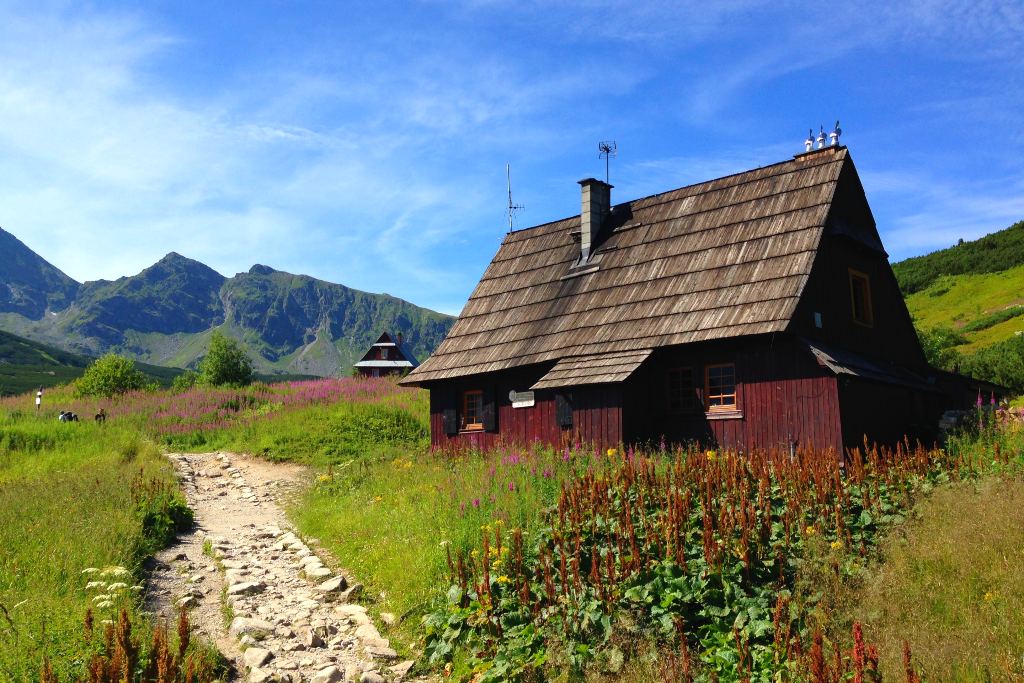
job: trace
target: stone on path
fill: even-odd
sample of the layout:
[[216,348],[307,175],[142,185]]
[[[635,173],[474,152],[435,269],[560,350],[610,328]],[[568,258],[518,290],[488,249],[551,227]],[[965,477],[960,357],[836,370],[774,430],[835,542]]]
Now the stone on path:
[[347,587],[347,582],[344,576],[340,576],[328,580],[318,585],[313,589],[318,592],[327,593],[344,591]]
[[363,673],[359,679],[360,683],[386,683],[385,679],[381,675],[371,671],[368,671]]
[[275,630],[275,625],[269,622],[257,619],[241,617],[236,617],[231,623],[229,630],[229,635],[235,637],[246,634],[252,634],[265,632],[270,633]]
[[307,648],[319,648],[324,646],[324,643],[321,637],[313,629],[309,629],[302,634],[301,643]]
[[243,659],[246,667],[253,669],[261,667],[273,657],[272,653],[268,650],[254,647],[250,647],[244,651]]
[[229,595],[252,594],[262,592],[265,588],[264,584],[256,582],[246,582],[232,585],[228,588],[227,593]]
[[376,627],[369,623],[366,623],[358,627],[354,635],[361,640],[376,639],[381,639],[381,635]]
[[345,590],[338,596],[340,601],[345,602],[351,602],[363,591],[363,584],[357,582]]
[[395,660],[399,658],[399,656],[397,652],[389,647],[377,647],[369,646],[364,649],[365,652],[375,659]]
[[309,576],[315,578],[321,578],[331,576],[333,572],[328,568],[322,566],[311,570],[306,571],[308,577]]
[[399,677],[403,677],[406,676],[413,666],[415,662],[412,660],[408,660],[390,667],[389,670]]
[[268,670],[256,668],[249,671],[249,683],[266,683],[273,680],[273,674]]
[[313,676],[310,683],[339,683],[343,681],[345,677],[343,673],[335,666],[330,666],[320,671]]

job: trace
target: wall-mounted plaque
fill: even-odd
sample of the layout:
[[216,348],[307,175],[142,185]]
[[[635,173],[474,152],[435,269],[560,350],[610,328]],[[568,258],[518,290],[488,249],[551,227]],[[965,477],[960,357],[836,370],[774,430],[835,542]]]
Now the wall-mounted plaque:
[[514,408],[522,408],[533,407],[535,403],[534,391],[517,392],[513,390],[508,394]]

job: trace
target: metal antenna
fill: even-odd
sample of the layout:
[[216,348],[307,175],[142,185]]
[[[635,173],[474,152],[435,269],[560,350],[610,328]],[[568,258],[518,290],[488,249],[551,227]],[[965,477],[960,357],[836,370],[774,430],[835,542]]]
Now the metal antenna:
[[509,233],[513,232],[513,216],[515,211],[526,209],[521,205],[514,205],[512,201],[510,178],[510,165],[507,164],[506,168],[507,172],[508,190],[508,204],[509,226]]
[[599,143],[599,159],[603,157],[606,161],[606,184],[610,184],[610,179],[609,175],[610,167],[610,158],[613,158],[617,156],[617,145],[615,141],[603,141]]

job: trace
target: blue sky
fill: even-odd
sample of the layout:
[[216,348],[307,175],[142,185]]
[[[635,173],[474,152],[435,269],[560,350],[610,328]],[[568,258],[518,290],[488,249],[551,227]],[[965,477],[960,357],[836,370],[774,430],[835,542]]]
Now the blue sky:
[[614,203],[786,159],[800,150],[808,128],[840,121],[887,248],[894,260],[983,235],[1024,218],[1024,4],[984,0],[882,3],[710,2],[323,2],[37,2],[0,2],[0,225],[77,280],[134,275],[171,250],[200,260],[228,276],[260,263],[374,292],[386,292],[440,311],[457,314],[507,231],[505,163],[511,164],[519,228],[554,220],[579,212],[579,178],[604,173],[595,148],[599,140],[616,139],[621,155],[611,163]]

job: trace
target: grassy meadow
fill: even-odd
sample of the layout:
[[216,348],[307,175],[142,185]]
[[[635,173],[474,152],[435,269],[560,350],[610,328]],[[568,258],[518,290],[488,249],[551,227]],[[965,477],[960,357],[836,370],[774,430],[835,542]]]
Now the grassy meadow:
[[[926,680],[1021,680],[1023,594],[1014,570],[1022,555],[1023,441],[1019,413],[1003,411],[966,430],[943,449],[859,453],[841,475],[827,453],[801,452],[791,459],[768,453],[741,455],[697,448],[642,451],[509,444],[490,451],[443,452],[429,450],[426,392],[399,388],[389,380],[356,378],[171,393],[160,391],[96,400],[50,391],[42,418],[36,420],[29,395],[0,401],[0,598],[14,625],[0,616],[0,677],[35,681],[43,655],[54,661],[62,681],[81,673],[89,649],[79,624],[89,601],[87,567],[124,566],[136,582],[140,563],[162,536],[144,523],[152,504],[136,500],[141,481],[162,496],[175,496],[170,467],[158,451],[234,450],[311,465],[315,484],[287,511],[303,535],[317,538],[366,587],[361,599],[371,611],[397,614],[398,624],[380,628],[402,654],[418,658],[418,670],[440,672],[457,681],[691,681],[835,681],[879,671],[887,681],[905,678],[903,640],[912,647],[912,667]],[[84,422],[67,425],[54,420],[59,409],[73,409]],[[85,420],[101,407],[111,416],[105,426]],[[126,592],[119,599],[138,621],[136,601]]]
[[[172,539],[176,530],[190,523],[190,514],[178,495],[170,466],[155,446],[131,424],[63,424],[51,419],[36,418],[33,411],[0,411],[0,681],[39,681],[44,660],[50,663],[57,681],[85,680],[94,655],[107,655],[102,644],[105,621],[116,623],[122,608],[139,638],[148,638],[153,628],[139,613],[143,560]],[[217,665],[211,653],[192,647],[197,664],[202,659],[209,680]],[[95,623],[93,636],[84,626],[89,609]]]

